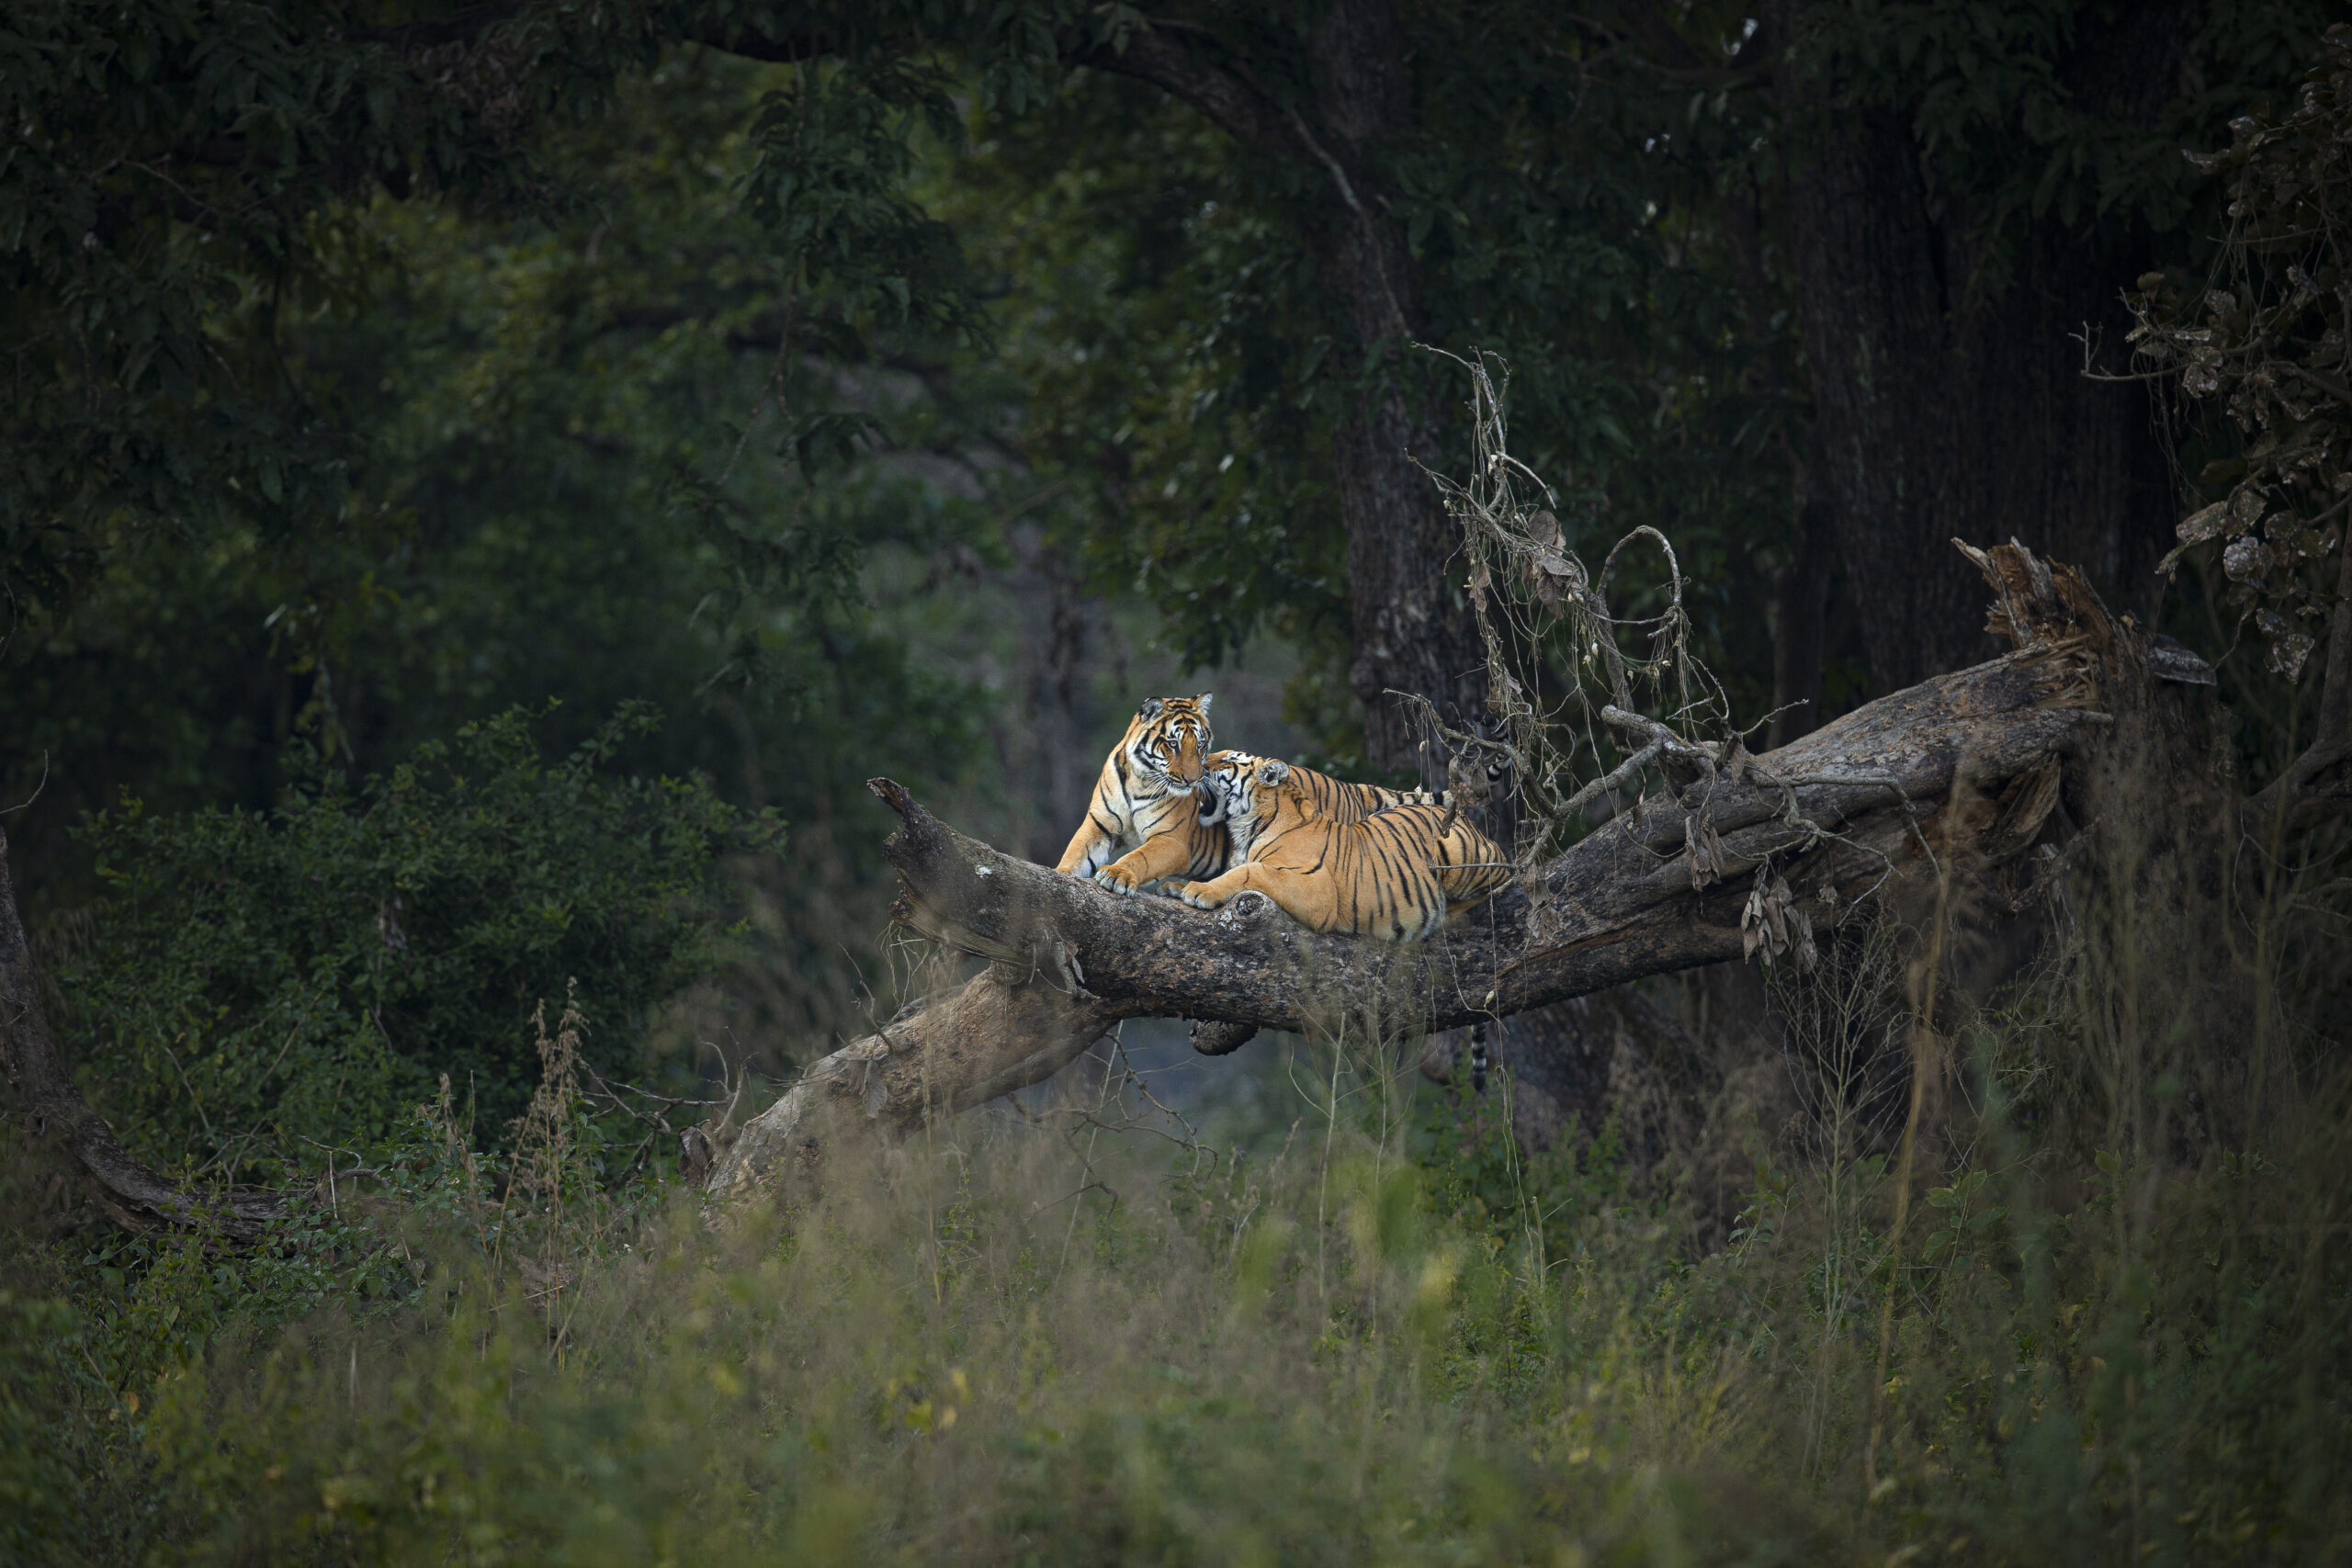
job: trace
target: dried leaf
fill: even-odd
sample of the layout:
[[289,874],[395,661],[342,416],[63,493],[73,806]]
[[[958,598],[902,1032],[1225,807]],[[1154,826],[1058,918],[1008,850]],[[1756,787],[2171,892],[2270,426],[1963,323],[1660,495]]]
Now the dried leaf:
[[2271,671],[2282,675],[2290,682],[2299,680],[2304,667],[2315,646],[2315,639],[2308,634],[2294,632],[2275,639],[2270,645],[2268,663]]
[[2212,503],[2192,513],[2177,525],[2177,535],[2182,545],[2194,545],[2208,541],[2219,533],[2227,518],[2229,508],[2227,502]]
[[1799,908],[1785,878],[1772,873],[1769,864],[1758,867],[1756,882],[1742,912],[1743,957],[1753,958],[1760,950],[1767,964],[1792,957],[1801,972],[1809,972],[1818,960],[1810,918]]
[[2258,582],[2268,574],[2276,558],[2269,547],[2252,536],[2243,536],[2232,541],[2223,553],[2224,571],[2233,581],[2249,584]]
[[1714,827],[1711,815],[1696,813],[1685,818],[1686,846],[1689,852],[1690,885],[1695,892],[1720,882],[1724,872],[1726,857],[1721,839]]

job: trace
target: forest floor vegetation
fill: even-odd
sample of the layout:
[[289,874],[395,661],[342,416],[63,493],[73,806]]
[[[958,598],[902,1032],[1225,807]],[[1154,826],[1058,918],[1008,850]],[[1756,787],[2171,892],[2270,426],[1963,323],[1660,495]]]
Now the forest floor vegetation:
[[[1905,1223],[1899,1156],[1871,1141],[1854,1062],[1792,1034],[1801,1125],[1746,1129],[1753,1191],[1729,1228],[1705,1231],[1670,1177],[1631,1170],[1610,1131],[1531,1156],[1505,1134],[1509,1077],[1438,1089],[1394,1069],[1418,1053],[1290,1046],[1298,1121],[1261,1147],[1213,1149],[1153,1114],[1115,1062],[1098,1100],[967,1117],[896,1145],[845,1140],[769,1205],[709,1212],[659,1162],[613,1160],[615,1115],[582,1094],[575,1017],[537,1030],[544,1081],[497,1151],[481,1153],[448,1094],[321,1188],[270,1246],[11,1229],[0,1334],[0,1537],[13,1561],[73,1562],[2322,1562],[2352,1544],[2346,1388],[2352,1337],[2339,1236],[2348,1181],[2340,1083],[2306,1077],[2244,1149],[2109,1137],[2178,1105],[2177,1038],[2112,1038],[2114,974],[2082,962],[2041,971],[1951,1042],[1949,1077],[1970,1100],[1964,1145],[1922,1139]],[[1898,1009],[1828,1010],[1894,1040],[1911,1038]],[[1882,984],[1884,961],[1866,952],[1815,986]]]

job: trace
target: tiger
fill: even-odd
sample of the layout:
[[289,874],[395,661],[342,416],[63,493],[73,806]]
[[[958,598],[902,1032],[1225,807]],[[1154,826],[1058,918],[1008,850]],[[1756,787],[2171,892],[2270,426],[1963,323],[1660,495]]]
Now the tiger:
[[1229,757],[1208,786],[1221,796],[1214,810],[1231,837],[1233,865],[1216,878],[1186,881],[1173,891],[1189,905],[1213,910],[1245,891],[1260,891],[1303,925],[1321,933],[1346,932],[1395,942],[1422,940],[1510,881],[1503,852],[1454,809],[1417,790],[1410,798],[1343,821],[1317,807],[1317,791],[1283,761],[1258,758],[1236,766]]
[[1106,759],[1085,817],[1056,867],[1060,873],[1088,878],[1125,896],[1172,877],[1202,878],[1218,875],[1229,863],[1229,838],[1219,822],[1207,821],[1198,795],[1204,758],[1212,742],[1209,714],[1213,693],[1192,697],[1149,698],[1142,705],[1123,739]]

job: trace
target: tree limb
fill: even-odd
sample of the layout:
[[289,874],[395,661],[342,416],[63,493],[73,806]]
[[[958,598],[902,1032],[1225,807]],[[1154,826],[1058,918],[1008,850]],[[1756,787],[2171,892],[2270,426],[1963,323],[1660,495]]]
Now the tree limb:
[[1306,162],[1315,155],[1295,129],[1295,120],[1239,69],[1218,60],[1215,39],[1204,33],[1180,32],[1160,25],[1129,31],[1120,42],[1095,45],[1077,54],[1077,61],[1104,73],[1125,76],[1154,85],[1193,108],[1238,140],[1258,149]]

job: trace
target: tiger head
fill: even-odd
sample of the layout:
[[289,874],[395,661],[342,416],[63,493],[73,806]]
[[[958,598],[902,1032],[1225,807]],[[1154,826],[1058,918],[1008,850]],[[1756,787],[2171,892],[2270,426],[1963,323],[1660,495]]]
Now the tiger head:
[[1272,818],[1284,785],[1290,782],[1292,771],[1287,762],[1235,750],[1213,753],[1204,764],[1201,792],[1205,797],[1200,820],[1205,825],[1224,823],[1238,853],[1246,854],[1248,846]]
[[1195,697],[1148,698],[1130,725],[1122,747],[1132,767],[1147,776],[1181,788],[1197,788],[1202,777],[1202,761],[1212,742],[1208,713],[1214,694],[1203,694]]
[[1226,822],[1240,777],[1262,759],[1240,750],[1229,750],[1212,753],[1204,759],[1202,781],[1196,792],[1201,800],[1199,819],[1205,827]]

